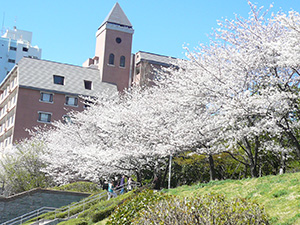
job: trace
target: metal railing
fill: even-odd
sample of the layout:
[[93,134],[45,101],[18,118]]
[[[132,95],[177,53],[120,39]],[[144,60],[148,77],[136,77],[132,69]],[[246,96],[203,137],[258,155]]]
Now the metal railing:
[[58,208],[50,207],[43,207],[36,210],[30,212],[23,215],[10,220],[0,224],[3,225],[7,225],[22,224],[22,223],[35,217],[37,217],[42,214],[56,210]]
[[[50,214],[54,214],[54,219],[57,219],[57,214],[62,213],[67,213],[67,217],[64,217],[69,219],[71,215],[70,214],[73,209],[77,208],[82,207],[82,210],[76,214],[78,214],[83,212],[90,207],[86,207],[86,205],[90,203],[91,204],[97,200],[102,200],[100,199],[107,200],[103,197],[110,194],[110,193],[106,191],[100,193],[86,198],[80,201],[64,207],[59,208],[49,207],[44,207],[33,211],[5,222],[1,224],[0,225],[7,225],[22,224],[22,223],[31,219],[35,217],[37,217],[44,213],[51,212],[53,212]],[[112,190],[119,196],[122,189],[127,189],[128,185],[128,183],[126,183],[122,186],[118,186]],[[132,190],[140,186],[140,183],[132,181],[130,185],[131,185]],[[43,211],[45,212],[40,211],[43,209],[44,210],[48,209],[48,211]]]

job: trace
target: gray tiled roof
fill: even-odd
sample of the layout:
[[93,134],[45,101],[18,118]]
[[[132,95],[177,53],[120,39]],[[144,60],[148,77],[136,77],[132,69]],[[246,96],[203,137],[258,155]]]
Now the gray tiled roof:
[[[28,58],[23,58],[18,62],[19,78],[19,84],[21,87],[25,87],[33,89],[46,90],[63,93],[83,95],[94,96],[98,92],[106,91],[114,93],[117,91],[116,85],[107,83],[101,82],[100,72],[98,69],[94,69],[77,66],[55,62],[43,60]],[[58,75],[64,77],[64,85],[54,84],[53,79],[53,75]],[[84,80],[92,81],[92,90],[85,89],[84,84]]]
[[147,61],[151,63],[164,64],[176,64],[177,59],[173,57],[165,56],[152,53],[140,51],[139,52],[135,54],[139,55],[139,59],[138,57],[136,64],[137,63],[140,61]]
[[107,22],[114,23],[114,24],[118,24],[130,27],[132,27],[132,25],[123,11],[118,2],[117,2],[112,9],[100,27]]

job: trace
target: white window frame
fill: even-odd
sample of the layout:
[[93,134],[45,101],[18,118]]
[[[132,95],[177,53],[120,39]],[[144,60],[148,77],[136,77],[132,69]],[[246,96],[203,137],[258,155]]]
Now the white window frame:
[[[38,118],[37,122],[43,123],[47,123],[50,124],[51,122],[52,113],[50,112],[38,111]],[[43,120],[41,120],[42,116],[41,118],[42,114],[45,115],[47,114],[48,116],[47,121]],[[49,119],[49,115],[50,117],[50,121],[48,121]]]
[[[40,92],[40,99],[39,100],[40,102],[51,103],[53,104],[53,100],[54,94],[53,93],[45,92]],[[43,95],[49,95],[50,97],[49,102],[48,100],[43,98]]]
[[64,123],[68,124],[72,124],[72,118],[68,115],[63,115],[62,118]]
[[[78,107],[78,97],[76,96],[65,96],[65,105],[67,106]],[[71,99],[74,99],[74,104],[70,104],[69,100]]]

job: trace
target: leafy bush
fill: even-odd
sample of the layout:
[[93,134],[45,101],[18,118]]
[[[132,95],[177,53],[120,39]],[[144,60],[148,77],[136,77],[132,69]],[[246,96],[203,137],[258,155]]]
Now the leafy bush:
[[122,204],[125,200],[126,199],[132,198],[132,197],[134,194],[134,192],[129,192],[114,198],[109,199],[111,200],[105,201],[100,201],[96,204],[92,206],[84,212],[80,213],[78,216],[78,218],[84,218],[89,221],[91,221],[94,223],[102,220],[110,216],[110,215],[115,209],[118,205]]
[[71,219],[67,221],[59,223],[59,225],[88,225],[88,222],[84,220],[86,219],[81,218],[77,218],[75,219]]
[[39,141],[31,141],[25,140],[15,146],[0,159],[0,183],[2,183],[2,188],[4,188],[3,194],[8,196],[14,194],[29,190],[35,188],[45,188],[51,186],[53,183],[50,177],[46,176],[46,174],[41,170],[46,166],[39,157],[39,154],[43,151],[44,147],[43,143]]
[[55,190],[69,191],[78,192],[83,192],[92,193],[99,192],[102,190],[98,188],[97,184],[90,182],[86,182],[80,181],[82,182],[76,182],[68,184],[53,188]]
[[152,205],[164,198],[168,198],[168,195],[164,195],[163,193],[159,192],[153,192],[153,190],[145,190],[143,191],[137,195],[124,201],[124,203],[118,206],[114,211],[109,218],[109,219],[106,224],[111,225],[118,224],[127,225],[131,224],[131,222],[135,216],[137,212],[138,212],[143,209],[148,205]]
[[190,198],[181,199],[175,196],[163,199],[153,205],[148,205],[138,213],[132,223],[133,224],[269,224],[264,210],[255,203],[250,203],[243,199],[235,199],[231,201],[225,199],[225,197],[221,195],[206,195],[204,196],[198,196]]
[[98,212],[95,212],[92,216],[92,222],[97,222],[102,220],[106,218],[111,215],[111,214],[114,210],[116,206],[117,205],[112,205],[110,206],[109,206],[106,208]]

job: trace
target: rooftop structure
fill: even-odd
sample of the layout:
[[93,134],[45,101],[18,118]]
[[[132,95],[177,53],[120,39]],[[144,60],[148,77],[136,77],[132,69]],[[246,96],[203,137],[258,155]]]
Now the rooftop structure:
[[27,57],[39,59],[41,58],[41,49],[36,46],[31,46],[32,36],[32,32],[22,30],[18,30],[15,26],[13,30],[7,30],[5,34],[0,38],[0,83],[13,67],[17,63],[24,57]]
[[109,23],[124,26],[130,28],[132,28],[132,26],[130,22],[120,6],[119,3],[116,3],[100,27],[107,23]]
[[135,69],[132,82],[136,85],[153,85],[153,80],[155,80],[159,79],[158,74],[158,70],[159,72],[162,68],[166,68],[172,66],[176,64],[177,59],[172,57],[141,51],[140,51],[135,54],[135,60],[134,58],[135,65]]

